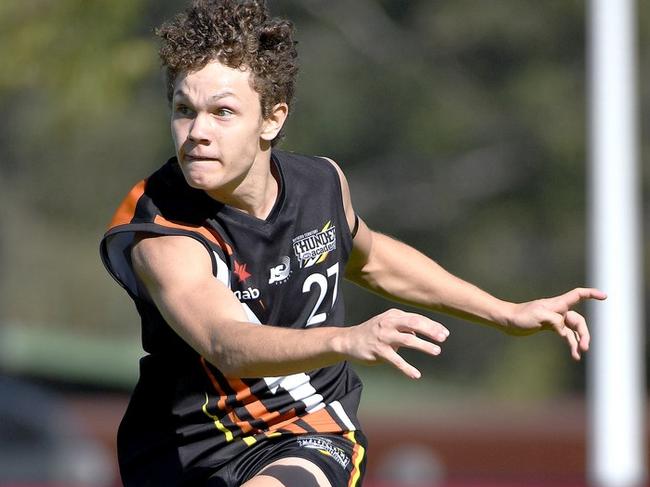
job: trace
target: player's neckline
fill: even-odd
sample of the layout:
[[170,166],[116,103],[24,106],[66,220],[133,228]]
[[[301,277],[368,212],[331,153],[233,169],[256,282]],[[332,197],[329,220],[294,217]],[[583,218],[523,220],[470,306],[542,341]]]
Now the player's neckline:
[[269,214],[264,218],[257,217],[239,209],[223,203],[218,202],[217,214],[230,220],[250,226],[259,227],[263,227],[271,225],[275,222],[283,204],[285,197],[285,190],[286,182],[280,162],[276,156],[272,153],[271,158],[271,163],[273,167],[277,172],[278,178],[278,190],[275,202]]

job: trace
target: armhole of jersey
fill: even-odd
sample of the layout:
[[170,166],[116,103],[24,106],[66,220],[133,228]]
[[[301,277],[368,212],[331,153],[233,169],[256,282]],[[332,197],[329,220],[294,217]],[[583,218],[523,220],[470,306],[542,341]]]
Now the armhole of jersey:
[[355,221],[354,226],[351,232],[351,236],[354,241],[354,237],[355,238],[359,228],[359,216],[355,213],[354,218],[355,216]]
[[100,244],[100,253],[103,264],[111,275],[127,292],[134,299],[140,299],[151,300],[145,288],[135,274],[132,267],[131,256],[131,251],[136,234],[141,233],[147,233],[161,236],[166,235],[174,235],[191,237],[199,242],[206,248],[212,263],[212,274],[219,278],[221,263],[227,261],[221,249],[215,250],[201,234],[180,229],[168,228],[151,223],[121,225],[113,228],[105,234]]
[[326,161],[329,168],[334,175],[338,194],[338,205],[345,222],[346,222],[347,235],[349,235],[350,241],[354,240],[355,236],[358,231],[359,221],[359,217],[355,212],[355,221],[353,229],[350,229],[347,223],[347,217],[345,211],[345,207],[343,201],[343,193],[341,181],[339,174],[334,165],[334,161],[328,157],[322,156],[318,156],[318,158]]

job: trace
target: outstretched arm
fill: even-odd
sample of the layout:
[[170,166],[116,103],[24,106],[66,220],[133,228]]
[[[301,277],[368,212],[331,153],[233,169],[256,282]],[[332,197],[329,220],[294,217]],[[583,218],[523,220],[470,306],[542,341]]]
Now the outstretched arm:
[[[388,236],[373,231],[361,220],[355,240],[351,258],[346,269],[346,278],[387,298],[433,311],[446,313],[495,327],[511,335],[527,335],[542,330],[552,330],[565,339],[569,345],[573,358],[579,361],[581,352],[588,350],[590,337],[585,318],[572,309],[580,302],[589,299],[605,299],[607,295],[596,289],[577,288],[559,296],[522,303],[513,303],[501,300],[448,272],[431,259],[413,248]],[[350,224],[354,222],[354,212],[347,183],[343,174],[337,166],[342,184],[345,210]]]
[[134,246],[132,256],[134,269],[168,324],[194,349],[229,377],[257,377],[286,375],[331,365],[344,360],[352,360],[368,364],[385,362],[393,365],[409,377],[416,378],[420,376],[419,371],[403,360],[396,352],[400,346],[415,349],[431,355],[440,354],[440,347],[428,340],[442,342],[449,333],[443,326],[425,317],[395,310],[384,313],[361,324],[347,328],[321,327],[306,329],[291,329],[250,323],[242,306],[230,290],[212,275],[210,258],[202,245],[193,239],[182,236],[158,236],[141,238]]

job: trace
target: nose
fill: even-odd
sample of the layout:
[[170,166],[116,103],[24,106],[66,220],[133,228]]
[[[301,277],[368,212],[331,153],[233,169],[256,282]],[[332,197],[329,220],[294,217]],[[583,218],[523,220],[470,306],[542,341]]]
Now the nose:
[[188,135],[188,139],[196,144],[209,145],[211,142],[209,127],[210,124],[209,117],[202,114],[197,114],[193,121],[192,121]]

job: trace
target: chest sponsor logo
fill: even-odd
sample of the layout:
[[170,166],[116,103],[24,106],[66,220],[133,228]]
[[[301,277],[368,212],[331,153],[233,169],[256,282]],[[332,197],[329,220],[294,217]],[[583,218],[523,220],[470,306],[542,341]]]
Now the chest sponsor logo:
[[244,283],[252,275],[248,272],[246,263],[240,263],[236,260],[234,260],[234,273],[238,278],[240,283]]
[[248,289],[242,290],[236,290],[232,292],[237,298],[241,303],[241,301],[254,300],[258,299],[260,297],[260,293],[259,289],[251,287],[246,288]]
[[[249,286],[245,289],[238,289],[233,291],[233,293],[240,302],[243,301],[260,299],[260,291],[257,287]],[[243,284],[246,285],[246,281],[251,277],[251,273],[248,271],[246,263],[241,263],[235,260],[233,273],[237,276],[239,284]]]
[[281,262],[279,265],[270,268],[270,275],[268,283],[271,284],[280,284],[287,281],[291,272],[290,265],[290,259],[287,255],[281,258]]
[[316,229],[301,235],[293,239],[293,250],[300,263],[300,268],[305,268],[324,261],[330,252],[336,249],[336,227],[331,225],[331,221],[328,221],[321,231],[316,230]]

